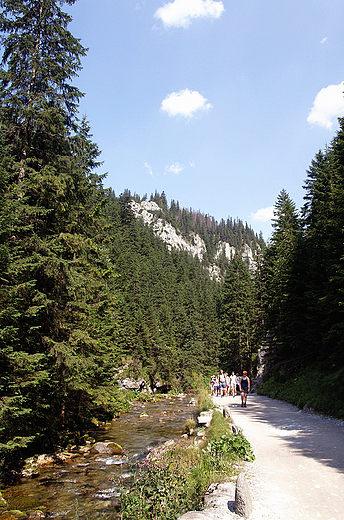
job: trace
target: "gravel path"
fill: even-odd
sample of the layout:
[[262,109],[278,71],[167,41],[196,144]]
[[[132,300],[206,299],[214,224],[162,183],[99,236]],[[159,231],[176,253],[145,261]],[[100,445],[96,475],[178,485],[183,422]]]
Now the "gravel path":
[[214,398],[215,405],[230,406],[234,423],[240,427],[253,448],[256,458],[254,462],[246,464],[246,474],[253,504],[254,510],[249,520],[344,520],[344,422],[314,414],[306,413],[286,403],[256,395],[248,395],[247,408],[240,407],[240,396],[219,398]]

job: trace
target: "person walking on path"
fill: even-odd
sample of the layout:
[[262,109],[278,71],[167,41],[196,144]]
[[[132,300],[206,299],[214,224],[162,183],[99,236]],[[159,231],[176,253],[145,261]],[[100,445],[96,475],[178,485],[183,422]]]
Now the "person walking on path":
[[220,370],[219,379],[220,395],[223,397],[225,397],[226,393],[226,378],[224,373],[222,369]]
[[237,379],[235,374],[234,371],[233,371],[230,377],[230,393],[234,398],[236,394],[236,391]]
[[247,376],[247,371],[243,371],[243,375],[240,381],[241,402],[241,407],[246,407],[247,397],[247,395],[250,390],[250,381],[248,377]]

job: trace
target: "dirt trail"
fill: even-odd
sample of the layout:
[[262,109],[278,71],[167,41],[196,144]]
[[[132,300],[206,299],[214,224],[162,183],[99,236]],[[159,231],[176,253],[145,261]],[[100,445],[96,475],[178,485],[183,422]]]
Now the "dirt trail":
[[253,448],[256,458],[255,462],[247,464],[246,473],[253,503],[254,510],[250,520],[317,520],[344,520],[344,422],[304,412],[283,402],[256,395],[248,395],[247,408],[241,408],[239,395],[235,397],[213,398],[216,405],[230,407],[235,424],[240,427]]

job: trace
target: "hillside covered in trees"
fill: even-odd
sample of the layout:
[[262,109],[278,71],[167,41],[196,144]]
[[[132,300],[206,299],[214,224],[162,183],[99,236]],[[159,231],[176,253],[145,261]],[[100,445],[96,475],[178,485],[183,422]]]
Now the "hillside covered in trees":
[[[284,189],[277,198],[273,237],[268,245],[240,220],[225,219],[220,221],[193,209],[180,208],[177,201],[167,202],[166,194],[153,193],[148,200],[156,204],[152,219],[172,228],[186,244],[204,243],[201,256],[169,245],[133,211],[133,203],[140,205],[148,199],[128,191],[117,196],[112,189],[104,189],[104,176],[98,173],[100,150],[93,141],[87,117],[78,118],[78,103],[83,94],[73,85],[86,50],[68,30],[70,18],[57,3],[43,0],[15,2],[3,1],[0,22],[3,52],[0,75],[0,469],[4,471],[25,455],[79,438],[93,421],[110,419],[129,404],[117,381],[120,370],[125,376],[142,377],[152,386],[159,381],[179,390],[189,388],[194,373],[207,377],[220,368],[238,371],[246,368],[254,378],[258,350],[269,332],[270,369],[262,389],[267,393],[290,386],[290,381],[299,381],[302,390],[295,393],[318,409],[344,416],[342,391],[343,371],[343,229],[344,123],[326,152],[318,152],[305,181],[305,204],[300,213]],[[331,373],[321,397],[330,392],[331,399],[313,401],[306,391],[313,379],[324,372]]]
[[[134,216],[130,204],[141,199],[127,192],[119,196],[103,186],[104,175],[98,174],[100,152],[92,137],[87,118],[78,118],[78,104],[82,94],[74,84],[85,48],[68,30],[70,18],[57,3],[43,0],[18,2],[3,1],[0,25],[3,52],[0,74],[0,396],[0,469],[4,471],[27,453],[49,449],[82,435],[93,421],[109,419],[129,404],[117,381],[118,373],[126,366],[124,375],[144,377],[151,386],[159,380],[177,389],[189,387],[193,373],[209,374],[217,369],[219,361],[228,360],[221,328],[221,282],[210,277],[207,267],[219,240],[227,240],[238,251],[238,261],[247,274],[249,268],[239,255],[246,242],[255,251],[260,240],[239,220],[216,223],[214,219],[182,208],[174,201],[168,206],[165,195],[156,193],[150,198],[159,205],[162,217],[176,226],[185,239],[198,232],[207,246],[203,261],[184,251],[169,250],[150,228]],[[223,277],[228,258],[218,262]],[[238,353],[235,365],[240,368],[241,359]],[[238,348],[248,351],[247,341]]]

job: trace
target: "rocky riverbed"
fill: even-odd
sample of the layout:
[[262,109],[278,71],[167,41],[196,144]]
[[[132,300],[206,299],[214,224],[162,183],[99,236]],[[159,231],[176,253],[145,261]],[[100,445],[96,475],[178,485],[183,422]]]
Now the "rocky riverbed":
[[[195,403],[190,401],[190,397],[182,395],[173,397],[169,396],[155,402],[134,404],[131,411],[121,416],[105,426],[104,431],[90,432],[96,442],[92,442],[84,447],[70,447],[69,451],[56,454],[46,454],[33,458],[33,473],[25,478],[21,478],[15,485],[1,487],[4,501],[0,504],[0,520],[22,520],[40,518],[53,518],[59,520],[89,519],[93,520],[105,517],[109,520],[117,520],[119,516],[118,509],[119,503],[118,499],[121,489],[131,477],[131,467],[146,456],[152,448],[174,438],[178,438],[183,434],[186,421],[195,417]],[[125,452],[119,451],[117,447],[124,448]]]

